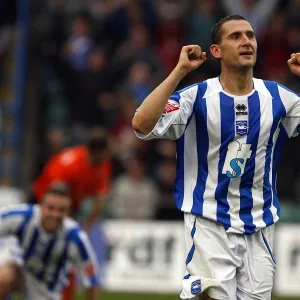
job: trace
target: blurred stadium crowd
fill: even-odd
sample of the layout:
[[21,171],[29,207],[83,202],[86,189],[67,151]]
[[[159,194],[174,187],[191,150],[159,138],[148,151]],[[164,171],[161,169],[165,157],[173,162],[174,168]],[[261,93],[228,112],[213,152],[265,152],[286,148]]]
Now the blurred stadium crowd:
[[[289,72],[286,62],[291,53],[300,49],[300,0],[154,0],[43,0],[36,5],[32,26],[35,33],[33,51],[40,68],[39,132],[40,139],[38,163],[35,173],[38,174],[47,160],[65,147],[83,143],[90,129],[98,126],[107,128],[113,161],[113,179],[111,193],[107,215],[114,218],[149,219],[180,219],[183,215],[176,210],[173,200],[173,182],[176,171],[175,142],[169,141],[140,142],[135,136],[131,126],[131,121],[136,109],[143,100],[169,73],[175,66],[182,46],[188,44],[198,44],[209,54],[211,27],[222,17],[229,14],[240,14],[248,18],[254,26],[259,44],[258,61],[255,70],[255,77],[278,81],[300,94],[299,80]],[[300,156],[300,143],[299,138],[290,141],[285,150],[279,170],[278,187],[281,202],[300,203]],[[218,62],[210,58],[206,63],[183,80],[178,88],[216,76],[219,72]]]

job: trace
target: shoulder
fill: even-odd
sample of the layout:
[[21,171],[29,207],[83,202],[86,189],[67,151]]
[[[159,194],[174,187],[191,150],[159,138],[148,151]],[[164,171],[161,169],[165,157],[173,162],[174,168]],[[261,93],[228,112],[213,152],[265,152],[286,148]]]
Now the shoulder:
[[12,204],[2,207],[0,210],[0,212],[2,215],[6,213],[6,214],[15,215],[21,215],[25,214],[32,213],[36,207],[36,205],[24,204]]
[[76,231],[81,230],[81,226],[80,225],[77,221],[70,217],[66,217],[63,222],[63,227],[65,228],[63,228],[65,232],[69,233],[73,231],[75,232]]
[[19,223],[26,222],[30,221],[34,216],[35,215],[34,213],[36,209],[36,205],[20,204],[13,204],[8,206],[0,208],[0,217],[3,221],[5,220],[9,222],[15,222]]
[[170,99],[179,103],[182,99],[186,99],[195,100],[199,94],[204,94],[207,88],[207,81],[203,81],[203,82],[193,84],[186,87],[175,92],[170,98]]
[[264,94],[267,94],[275,98],[279,97],[280,98],[287,96],[294,96],[298,97],[298,95],[290,89],[287,87],[275,81],[272,81],[254,78],[253,80],[254,80],[255,89],[260,92]]
[[87,151],[85,146],[78,146],[74,147],[71,147],[64,150],[58,154],[56,158],[58,162],[62,165],[69,166],[83,160],[85,156]]
[[199,95],[202,97],[200,98],[205,98],[210,97],[216,94],[219,94],[222,90],[223,89],[218,77],[214,77],[216,78],[210,78],[204,81],[199,84]]
[[71,241],[75,241],[75,242],[81,239],[82,235],[85,235],[85,232],[79,223],[72,218],[70,217],[66,217],[64,220],[63,225],[63,229],[65,233],[67,239],[68,239]]

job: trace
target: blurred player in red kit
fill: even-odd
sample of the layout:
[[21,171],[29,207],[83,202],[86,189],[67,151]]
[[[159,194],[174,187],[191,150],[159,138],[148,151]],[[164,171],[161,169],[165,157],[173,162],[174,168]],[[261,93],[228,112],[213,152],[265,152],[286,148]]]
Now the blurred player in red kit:
[[[82,227],[88,231],[93,225],[100,215],[108,194],[111,180],[112,166],[109,156],[108,144],[107,137],[104,131],[100,130],[96,130],[91,132],[85,145],[83,145],[67,148],[59,153],[48,161],[41,173],[33,184],[33,192],[35,197],[38,202],[42,200],[45,193],[51,185],[57,182],[61,182],[67,185],[72,200],[71,213],[74,216],[78,211],[83,201],[88,197],[94,197],[94,199],[91,211]],[[64,300],[71,300],[74,289],[74,281],[67,290],[64,295]]]

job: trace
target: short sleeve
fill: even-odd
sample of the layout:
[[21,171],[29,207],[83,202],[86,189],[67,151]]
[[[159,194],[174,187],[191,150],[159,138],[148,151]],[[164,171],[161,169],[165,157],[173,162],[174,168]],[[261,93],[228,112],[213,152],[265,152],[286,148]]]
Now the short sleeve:
[[25,204],[16,204],[14,205],[10,205],[6,207],[1,208],[0,211],[0,236],[4,236],[12,234],[12,235],[16,234],[21,225],[23,224],[26,219],[29,215],[33,208],[32,206]]
[[94,251],[89,239],[87,235],[83,230],[79,230],[74,237],[71,243],[71,249],[70,249],[72,261],[77,271],[81,281],[82,285],[87,288],[98,285],[99,283],[99,269]]
[[175,140],[181,137],[183,133],[194,110],[194,104],[196,100],[198,91],[199,84],[195,84],[177,92],[172,95],[166,105],[163,113],[161,117],[153,129],[149,134],[145,135],[135,132],[137,136],[141,139],[145,140],[156,139],[166,139]]
[[288,136],[289,137],[295,137],[299,134],[300,130],[300,96],[288,89],[281,85],[278,85],[278,89],[281,100],[286,109],[286,117],[281,121]]

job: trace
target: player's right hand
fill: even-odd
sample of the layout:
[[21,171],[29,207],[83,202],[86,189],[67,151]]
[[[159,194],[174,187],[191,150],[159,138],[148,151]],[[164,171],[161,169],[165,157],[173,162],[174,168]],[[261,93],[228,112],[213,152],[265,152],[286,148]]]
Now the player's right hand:
[[177,66],[182,71],[186,72],[186,74],[194,70],[203,64],[207,58],[207,57],[206,53],[202,51],[201,47],[198,45],[190,45],[182,47],[182,48]]

